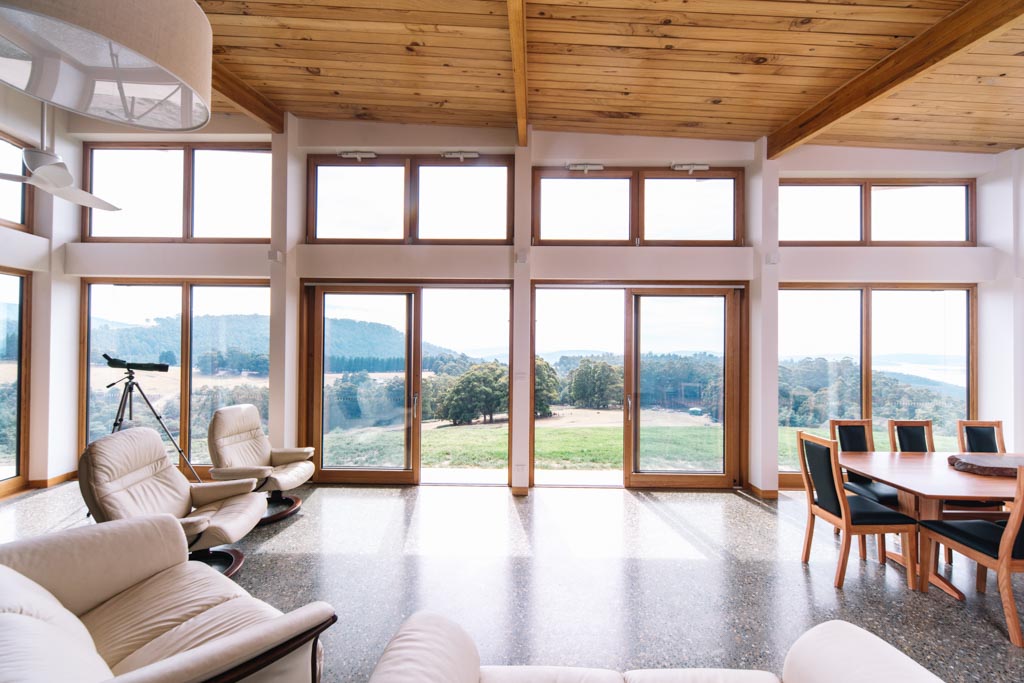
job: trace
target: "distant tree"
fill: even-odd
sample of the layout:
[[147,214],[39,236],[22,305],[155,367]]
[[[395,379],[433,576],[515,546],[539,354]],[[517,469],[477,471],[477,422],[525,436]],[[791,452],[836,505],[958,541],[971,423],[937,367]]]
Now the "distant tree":
[[478,417],[483,416],[485,422],[493,422],[494,414],[507,409],[508,395],[508,367],[496,362],[476,364],[456,379],[448,392],[443,405],[443,417],[458,425],[468,424]]
[[177,357],[174,351],[170,350],[166,350],[160,353],[158,363],[165,363],[169,365],[178,365]]
[[623,382],[622,367],[613,366],[603,360],[595,361],[589,358],[583,358],[576,369],[569,374],[569,397],[572,405],[585,408],[603,409],[622,400]]
[[549,363],[539,356],[535,356],[534,408],[534,412],[536,417],[548,417],[552,416],[551,405],[559,399],[560,384],[556,371]]
[[456,378],[448,374],[425,375],[422,380],[421,402],[422,420],[444,419],[444,404],[448,393]]

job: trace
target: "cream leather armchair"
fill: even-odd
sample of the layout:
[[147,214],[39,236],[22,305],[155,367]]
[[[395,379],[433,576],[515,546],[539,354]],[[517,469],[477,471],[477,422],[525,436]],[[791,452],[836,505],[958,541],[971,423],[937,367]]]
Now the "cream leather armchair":
[[241,566],[245,556],[237,549],[209,550],[215,546],[239,541],[258,523],[266,509],[266,497],[252,492],[256,484],[255,479],[191,484],[169,459],[159,435],[154,429],[138,427],[109,434],[89,444],[79,461],[79,486],[89,511],[98,523],[167,512],[177,518],[185,534],[194,559],[208,563],[231,577]]
[[195,683],[214,680],[253,683],[312,683],[318,680],[323,656],[318,635],[337,620],[331,605],[315,601],[286,614],[251,596],[237,584],[200,563],[188,561],[186,537],[172,515],[156,515],[81,527],[0,545],[0,680],[36,683],[56,681],[138,683]]
[[216,480],[234,480],[251,477],[258,480],[256,492],[270,492],[268,513],[259,524],[276,522],[297,512],[302,502],[298,496],[285,497],[281,492],[296,488],[310,479],[315,469],[311,459],[314,452],[313,447],[273,449],[262,429],[259,412],[252,404],[239,404],[218,409],[214,414],[208,429],[208,445],[212,464],[211,477]]

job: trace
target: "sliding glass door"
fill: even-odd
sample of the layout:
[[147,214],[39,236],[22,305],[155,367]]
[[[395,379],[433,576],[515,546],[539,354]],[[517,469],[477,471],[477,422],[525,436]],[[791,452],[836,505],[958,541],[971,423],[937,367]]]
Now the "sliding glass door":
[[739,403],[738,398],[739,358],[738,296],[731,290],[633,290],[629,292],[631,299],[629,329],[630,359],[626,371],[626,486],[730,487],[737,480]]
[[401,483],[508,483],[509,324],[510,300],[508,287],[382,286],[325,286],[314,287],[311,381],[308,396],[310,435],[318,454],[318,480],[332,482]]

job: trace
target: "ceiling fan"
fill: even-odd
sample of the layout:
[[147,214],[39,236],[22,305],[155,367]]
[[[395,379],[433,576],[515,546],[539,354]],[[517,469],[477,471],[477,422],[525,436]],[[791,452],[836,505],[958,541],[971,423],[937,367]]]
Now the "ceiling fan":
[[76,204],[92,208],[117,212],[119,208],[100,198],[75,186],[74,178],[61,157],[49,148],[46,143],[47,137],[47,122],[49,105],[42,103],[40,144],[47,148],[41,149],[24,149],[23,154],[24,165],[32,175],[27,176],[12,174],[0,173],[0,179],[32,185],[50,194]]

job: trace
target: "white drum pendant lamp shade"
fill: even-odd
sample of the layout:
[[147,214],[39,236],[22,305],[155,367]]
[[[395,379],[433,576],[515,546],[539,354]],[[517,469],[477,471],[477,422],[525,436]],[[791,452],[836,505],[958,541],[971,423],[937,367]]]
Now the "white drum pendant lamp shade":
[[202,127],[210,119],[212,32],[208,19],[194,0],[0,0],[0,81],[45,102],[90,117],[149,129],[186,131]]

